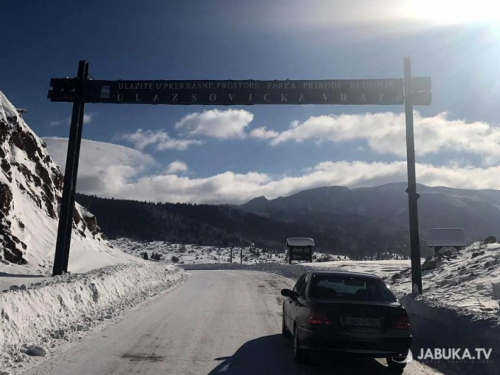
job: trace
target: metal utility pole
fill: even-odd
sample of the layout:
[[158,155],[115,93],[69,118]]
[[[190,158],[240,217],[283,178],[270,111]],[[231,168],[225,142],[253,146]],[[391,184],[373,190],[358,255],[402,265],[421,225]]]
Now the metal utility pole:
[[418,206],[417,201],[419,197],[417,193],[416,178],[416,166],[415,157],[414,134],[413,109],[412,75],[411,70],[411,59],[408,57],[404,59],[404,83],[405,105],[406,129],[407,157],[408,187],[406,191],[408,194],[411,255],[412,283],[412,292],[418,294],[422,294],[422,282],[420,252],[418,214]]
[[76,186],[80,148],[82,133],[84,110],[84,84],[88,76],[89,65],[82,59],[79,63],[77,76],[75,80],[76,86],[75,98],[73,102],[73,109],[71,119],[71,124],[64,178],[63,194],[61,199],[56,249],[53,268],[53,276],[60,275],[67,271],[71,238],[73,218],[73,214],[75,203],[74,199]]

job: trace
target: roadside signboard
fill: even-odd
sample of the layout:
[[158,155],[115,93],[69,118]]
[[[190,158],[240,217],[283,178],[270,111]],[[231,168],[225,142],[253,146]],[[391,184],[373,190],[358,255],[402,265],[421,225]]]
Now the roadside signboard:
[[312,238],[300,237],[289,237],[286,242],[286,246],[288,249],[288,260],[290,264],[294,260],[305,260],[309,262],[312,262],[313,247],[315,246],[315,242]]
[[291,247],[289,249],[291,260],[303,260],[312,261],[312,248],[310,247]]
[[[404,90],[403,79],[362,79],[360,80],[166,80],[120,80],[116,81],[98,80],[87,80],[83,91],[85,103],[144,104],[197,105],[227,105],[286,104],[297,105],[304,104],[377,105],[396,105],[404,103]],[[48,96],[51,101],[60,102],[69,102],[74,100],[76,82],[71,79],[51,79],[51,89]],[[425,96],[415,96],[413,104],[429,105],[431,99],[429,90],[424,90]]]

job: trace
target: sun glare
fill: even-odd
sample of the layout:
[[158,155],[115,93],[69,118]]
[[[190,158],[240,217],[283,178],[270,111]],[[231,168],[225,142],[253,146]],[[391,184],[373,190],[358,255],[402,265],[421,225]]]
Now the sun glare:
[[409,12],[411,17],[427,20],[440,24],[448,24],[481,23],[495,23],[500,24],[500,0],[417,0],[409,2]]

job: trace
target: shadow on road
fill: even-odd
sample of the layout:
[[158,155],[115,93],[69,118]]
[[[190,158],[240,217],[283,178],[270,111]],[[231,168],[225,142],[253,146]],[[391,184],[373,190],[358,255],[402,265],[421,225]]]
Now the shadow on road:
[[215,358],[222,361],[218,366],[208,374],[213,375],[217,374],[234,375],[244,375],[267,374],[279,375],[302,374],[334,374],[338,375],[347,374],[402,374],[401,371],[391,371],[384,365],[372,358],[367,357],[332,354],[314,354],[311,358],[310,363],[302,365],[295,364],[292,355],[292,341],[279,335],[271,335],[249,341],[239,348],[233,356],[229,357]]

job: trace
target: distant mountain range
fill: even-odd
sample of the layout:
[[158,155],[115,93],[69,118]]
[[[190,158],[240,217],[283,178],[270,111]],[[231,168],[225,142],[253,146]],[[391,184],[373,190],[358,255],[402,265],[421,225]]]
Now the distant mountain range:
[[[407,231],[409,223],[408,214],[408,198],[406,192],[407,183],[393,183],[376,187],[355,189],[351,190],[344,187],[325,187],[308,190],[286,197],[268,200],[264,197],[255,198],[240,207],[245,210],[265,217],[285,220],[292,222],[308,220],[314,222],[321,220],[331,225],[341,222],[342,219],[356,215],[363,217],[390,232],[401,230]],[[420,195],[418,202],[420,235],[424,241],[430,228],[464,228],[468,242],[481,240],[490,235],[500,236],[500,190],[467,190],[442,187],[430,187],[418,184],[417,190]]]
[[[338,186],[318,188],[300,192],[290,196],[269,200],[264,197],[258,197],[240,206],[154,203],[99,198],[78,194],[77,201],[95,213],[104,232],[111,238],[128,237],[141,240],[158,240],[220,246],[240,246],[253,243],[257,246],[282,249],[287,237],[296,236],[314,237],[318,250],[347,255],[354,258],[361,258],[368,255],[382,256],[386,253],[409,254],[408,209],[405,183],[395,183],[376,187],[353,189]],[[418,185],[419,201],[419,216],[422,256],[430,253],[425,241],[429,228],[464,228],[468,243],[491,235],[500,236],[500,190],[466,190]]]

